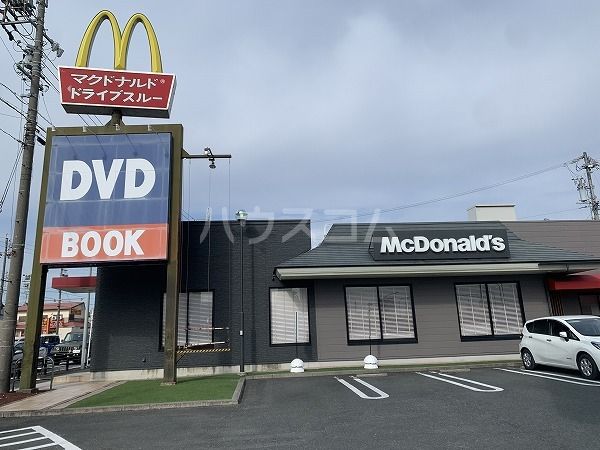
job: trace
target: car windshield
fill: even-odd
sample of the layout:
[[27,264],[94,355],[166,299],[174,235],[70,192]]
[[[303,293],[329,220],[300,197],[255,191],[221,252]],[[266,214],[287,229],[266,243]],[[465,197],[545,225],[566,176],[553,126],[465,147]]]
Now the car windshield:
[[63,342],[69,342],[78,341],[82,341],[83,337],[82,336],[84,335],[80,334],[76,334],[68,333],[65,338]]
[[583,318],[579,319],[572,319],[567,321],[576,331],[583,335],[588,336],[600,336],[600,318]]

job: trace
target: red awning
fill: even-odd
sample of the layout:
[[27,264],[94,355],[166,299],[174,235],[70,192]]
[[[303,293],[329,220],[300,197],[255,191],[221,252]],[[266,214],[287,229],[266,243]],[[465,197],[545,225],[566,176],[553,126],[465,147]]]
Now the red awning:
[[575,275],[560,279],[548,279],[548,286],[549,290],[554,292],[559,291],[569,291],[592,290],[600,290],[600,275]]
[[68,277],[54,277],[52,280],[52,288],[63,291],[73,293],[94,293],[96,285],[96,276]]

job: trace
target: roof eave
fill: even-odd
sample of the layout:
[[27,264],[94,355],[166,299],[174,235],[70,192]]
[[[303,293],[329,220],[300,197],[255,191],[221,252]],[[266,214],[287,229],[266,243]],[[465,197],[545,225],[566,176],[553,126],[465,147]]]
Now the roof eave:
[[341,266],[319,267],[278,267],[275,272],[279,280],[321,279],[354,278],[419,277],[435,277],[469,275],[533,274],[552,273],[576,273],[600,268],[600,262],[595,264],[589,263],[499,263],[424,265],[396,266],[389,265],[385,266]]

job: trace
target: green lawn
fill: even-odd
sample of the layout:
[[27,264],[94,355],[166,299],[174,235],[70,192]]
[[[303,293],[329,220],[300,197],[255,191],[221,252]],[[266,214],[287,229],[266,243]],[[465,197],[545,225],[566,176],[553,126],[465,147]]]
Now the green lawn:
[[207,400],[230,400],[240,378],[236,374],[194,378],[181,378],[175,386],[161,386],[161,380],[130,381],[73,404],[69,408],[108,406],[115,406],[136,404],[162,403]]

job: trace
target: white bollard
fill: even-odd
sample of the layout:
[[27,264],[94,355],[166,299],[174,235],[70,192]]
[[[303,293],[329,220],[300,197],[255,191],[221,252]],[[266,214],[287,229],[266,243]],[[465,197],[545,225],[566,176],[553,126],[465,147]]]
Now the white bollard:
[[293,373],[303,373],[304,371],[304,365],[302,360],[298,358],[295,358],[291,363],[291,367],[290,372]]
[[372,355],[369,355],[364,358],[364,369],[378,369],[378,361],[376,357]]

